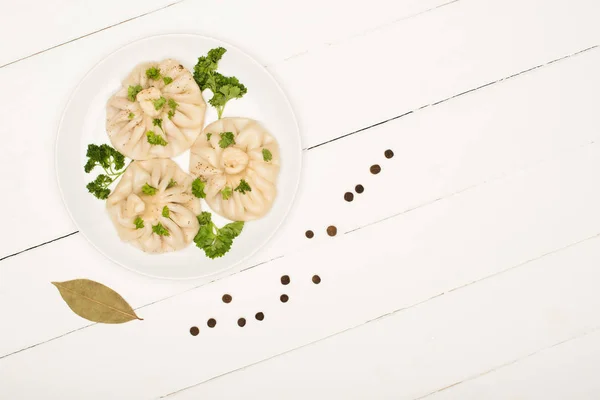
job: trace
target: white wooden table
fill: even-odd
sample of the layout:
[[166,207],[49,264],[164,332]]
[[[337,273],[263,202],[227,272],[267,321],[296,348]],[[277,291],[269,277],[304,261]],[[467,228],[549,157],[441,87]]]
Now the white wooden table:
[[[9,399],[385,399],[600,399],[600,291],[600,3],[596,0],[375,0],[360,2],[324,0],[284,1],[280,0],[2,1],[0,17],[1,156],[0,302],[0,399]],[[237,44],[269,68],[288,94],[300,121],[305,163],[299,196],[288,219],[271,243],[240,268],[200,282],[156,280],[131,273],[102,257],[76,230],[61,202],[55,177],[53,149],[59,118],[69,94],[92,65],[122,45],[147,35],[194,31]],[[145,320],[118,325],[92,324],[70,312],[50,282],[89,277],[120,292]],[[349,203],[342,197],[359,183],[366,188]],[[338,236],[329,238],[324,229],[337,225]],[[377,176],[368,171],[373,163],[383,168]],[[292,283],[283,287],[279,277],[288,274]],[[234,296],[231,305],[221,302],[224,293]],[[215,329],[206,327],[208,317],[218,320]],[[235,321],[242,316],[249,322],[241,329]],[[189,334],[192,325],[201,328],[198,337]],[[390,160],[383,157],[386,148],[396,153]],[[317,273],[323,281],[317,286],[310,279]],[[261,323],[253,318],[258,311],[266,316]],[[309,229],[316,233],[311,241],[303,235]],[[284,292],[291,299],[285,304],[278,300]]]

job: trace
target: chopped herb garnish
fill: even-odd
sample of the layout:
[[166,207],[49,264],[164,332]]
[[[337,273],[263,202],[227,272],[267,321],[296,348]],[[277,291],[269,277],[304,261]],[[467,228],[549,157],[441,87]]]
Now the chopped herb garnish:
[[170,236],[170,234],[168,230],[160,223],[157,224],[152,226],[152,231],[158,235],[161,236]]
[[131,111],[128,115],[128,119],[131,120],[135,117],[135,114],[132,112]]
[[156,111],[162,108],[166,102],[166,99],[162,96],[158,99],[153,100],[153,103]]
[[157,190],[158,189],[152,186],[147,183],[145,183],[142,188],[142,192],[147,195],[149,195],[151,196],[156,194]]
[[227,147],[236,143],[232,132],[222,132],[224,133],[220,133],[220,137],[219,146],[222,148],[227,148]]
[[234,190],[239,192],[242,194],[246,194],[246,192],[248,192],[252,191],[252,190],[248,183],[243,179],[241,179],[239,184]]
[[156,80],[160,79],[161,75],[160,73],[160,69],[159,69],[155,67],[152,67],[146,70],[146,75],[149,79]]
[[232,187],[226,186],[221,190],[221,193],[223,200],[227,200],[232,196],[233,192],[231,188]]
[[112,147],[106,144],[99,145],[90,144],[88,146],[86,156],[88,159],[84,167],[85,173],[90,173],[96,166],[100,166],[104,170],[104,174],[98,175],[95,180],[85,185],[89,192],[99,199],[106,199],[109,195],[111,191],[108,187],[119,177],[125,172],[125,157]]
[[169,218],[170,216],[170,211],[167,206],[164,206],[162,210],[162,216],[166,218]]
[[152,131],[148,131],[146,134],[148,142],[152,145],[155,145],[166,146],[168,143],[163,137],[159,135]]
[[202,212],[197,218],[200,225],[199,230],[194,239],[196,246],[204,250],[206,256],[212,259],[220,257],[227,253],[231,248],[233,241],[242,231],[244,226],[244,222],[233,222],[226,225],[219,229],[211,220],[211,214],[207,212]]
[[167,187],[167,189],[171,188],[177,185],[177,182],[173,179],[171,179],[168,184]]
[[178,103],[174,100],[171,97],[168,101],[168,105],[170,109],[168,113],[168,118],[171,119],[175,114],[176,109],[178,105]]
[[144,222],[142,218],[138,216],[138,217],[135,218],[134,222],[136,229],[135,227],[136,231],[138,229],[144,228]]
[[212,133],[207,133],[207,141],[210,141],[210,139],[212,135]]
[[163,80],[164,84],[167,85],[173,82],[173,79],[171,77],[165,76],[164,75]]
[[128,89],[128,93],[127,98],[132,102],[134,102],[138,93],[143,90],[141,86],[139,85],[135,85],[137,86],[129,86]]
[[199,57],[197,63],[194,68],[194,78],[202,91],[209,88],[212,92],[213,96],[208,102],[217,109],[219,119],[221,118],[226,104],[229,100],[242,98],[247,92],[247,88],[235,77],[227,77],[217,72],[218,62],[226,51],[223,47],[220,47],[210,50],[206,56]]
[[154,120],[153,118],[153,122],[152,120],[154,126],[158,126],[162,131],[162,119],[156,118]]
[[196,198],[205,198],[206,196],[205,191],[204,193],[205,183],[198,178],[197,178],[193,181],[192,186],[192,192]]
[[272,154],[269,149],[263,148],[262,150],[263,160],[266,162],[270,162],[272,159]]

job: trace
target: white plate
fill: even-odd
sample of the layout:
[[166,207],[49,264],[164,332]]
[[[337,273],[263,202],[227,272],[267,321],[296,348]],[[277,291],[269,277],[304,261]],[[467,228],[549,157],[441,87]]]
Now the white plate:
[[[234,46],[211,38],[189,34],[170,34],[145,38],[123,47],[102,60],[88,73],[74,91],[66,107],[59,127],[56,149],[56,165],[58,180],[64,202],[73,220],[81,232],[97,249],[114,262],[137,272],[155,277],[181,279],[202,277],[219,272],[245,260],[263,246],[276,231],[288,213],[296,193],[301,171],[301,147],[299,131],[294,114],[284,93],[270,74],[257,62]],[[281,152],[281,170],[278,182],[278,196],[270,212],[262,219],[246,223],[242,233],[234,242],[231,250],[222,258],[210,260],[193,244],[182,251],[157,255],[146,254],[130,245],[121,242],[105,208],[105,201],[96,199],[85,187],[99,172],[85,173],[83,167],[86,161],[85,155],[88,144],[110,143],[105,128],[105,106],[108,99],[120,86],[121,82],[139,62],[175,58],[191,71],[198,58],[219,45],[228,49],[219,64],[219,71],[228,76],[236,75],[249,91],[243,98],[228,102],[223,116],[249,117],[260,121],[278,140]],[[174,159],[184,170],[188,171],[189,151]],[[217,118],[215,110],[209,106],[204,124],[208,124]],[[220,226],[226,221],[213,215],[214,220]],[[204,202],[203,209],[211,211]]]

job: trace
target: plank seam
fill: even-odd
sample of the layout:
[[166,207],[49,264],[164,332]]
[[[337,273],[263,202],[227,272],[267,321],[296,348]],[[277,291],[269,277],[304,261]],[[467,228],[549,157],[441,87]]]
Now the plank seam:
[[[454,291],[488,279],[490,277],[500,275],[533,262],[590,240],[596,239],[600,237],[600,233],[590,236],[544,254],[498,272],[492,275],[481,278],[470,283],[435,295],[421,301],[405,307],[397,309],[382,315],[329,335],[297,347],[290,349],[269,357],[216,376],[159,397],[165,398],[233,373],[238,372],[253,366],[267,361],[282,355],[287,354],[312,345],[336,336],[366,325],[370,323],[390,317],[409,309],[415,308],[428,302]],[[555,346],[577,337],[574,337],[553,345]],[[460,383],[459,382],[441,389],[439,391],[443,390]],[[413,400],[418,400],[436,392],[433,392],[424,396]],[[543,350],[541,349],[523,358],[525,358]],[[505,366],[501,365],[495,369]],[[492,370],[485,373],[493,372]]]
[[537,354],[554,348],[571,341],[583,338],[600,330],[600,325],[580,333],[546,347],[541,348],[522,357],[506,362],[486,371],[466,378],[420,397],[412,399],[415,400],[421,400],[466,382],[473,380],[509,366],[536,355]]
[[314,145],[302,150],[310,150],[335,141],[364,131],[369,129],[398,119],[424,109],[438,105],[453,99],[479,90],[517,77],[552,64],[587,52],[595,49],[599,47],[599,45],[596,45],[589,47],[552,60],[521,71],[494,81],[491,81],[476,87],[464,91],[441,100],[418,107],[412,110],[371,125],[315,145]]
[[[550,61],[498,80],[481,86],[477,88],[469,90],[448,98],[426,106],[421,107],[420,109],[430,106],[433,106],[479,89],[497,83],[507,80],[542,67],[576,55],[584,53],[599,47],[599,45],[596,45]],[[454,196],[478,186],[489,183],[490,179],[483,182],[476,184],[442,197],[436,199],[432,201],[394,215],[385,218],[364,226],[345,232],[346,235],[370,225],[376,224],[391,218],[398,216],[443,199]],[[224,278],[225,277],[220,277],[193,288],[187,290],[153,302],[134,308],[137,310],[157,303],[196,289]],[[55,239],[4,257],[0,259],[0,261],[4,260],[8,258],[45,245],[76,234],[79,231],[76,231]],[[66,333],[62,335],[34,345],[16,351],[5,355],[0,356],[1,359],[20,352],[67,335],[95,324],[91,324]],[[249,267],[227,276],[231,276],[237,274],[246,270],[254,268],[260,265],[266,264],[283,257],[282,255]],[[571,244],[557,250],[558,251],[569,247],[575,244]],[[479,281],[474,281],[462,286],[467,286]],[[539,256],[544,257],[552,253],[552,252]],[[378,124],[384,124],[390,120],[386,120]],[[583,241],[593,238],[598,235],[596,235],[590,238],[583,239]],[[520,264],[509,269],[515,268],[524,264]],[[491,181],[504,177],[503,175],[502,177],[493,179]],[[505,271],[502,271],[496,274],[502,273]],[[346,137],[350,135],[350,134],[343,136]],[[531,261],[531,260],[524,262],[527,263]],[[531,259],[534,260],[540,257]],[[399,118],[402,116],[394,117]],[[316,145],[311,148],[317,147]],[[457,290],[457,288],[451,290]],[[402,115],[407,115],[407,113]]]
[[47,48],[2,65],[0,65],[0,68],[6,67],[19,62],[30,58],[49,51],[62,46],[76,41],[81,39],[95,34],[126,23],[134,20],[154,13],[170,7],[180,3],[185,0],[178,0],[174,2],[160,8],[138,15],[122,21],[97,30],[77,37],[56,45]]

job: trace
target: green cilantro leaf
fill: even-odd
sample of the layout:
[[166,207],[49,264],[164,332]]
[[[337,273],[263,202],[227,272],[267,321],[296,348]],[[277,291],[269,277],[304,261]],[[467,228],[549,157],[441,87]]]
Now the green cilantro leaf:
[[194,241],[199,248],[203,248],[207,246],[211,245],[215,238],[215,235],[213,231],[213,226],[212,222],[205,225],[200,226],[199,230],[194,239]]
[[266,162],[270,162],[272,159],[272,154],[269,149],[263,148],[262,150],[263,160]]
[[87,149],[86,156],[88,158],[84,168],[85,173],[90,173],[97,165],[104,170],[104,174],[98,175],[95,180],[85,185],[89,192],[99,199],[106,199],[110,193],[109,186],[119,177],[125,172],[124,168],[125,164],[125,157],[112,147],[106,144],[99,145],[90,144]]
[[201,214],[197,216],[198,221],[201,226],[204,225],[211,223],[212,219],[211,213],[207,212],[201,212]]
[[152,67],[146,70],[146,75],[149,79],[156,80],[160,79],[161,76],[160,69],[159,69],[155,67]]
[[233,190],[239,192],[242,194],[246,194],[246,192],[248,192],[252,191],[252,190],[248,183],[243,179],[241,179],[239,185]]
[[218,62],[226,51],[224,48],[220,47],[209,51],[207,56],[199,57],[196,65],[194,68],[194,78],[202,91],[209,88],[212,92],[213,96],[208,103],[217,109],[219,119],[221,118],[226,104],[229,100],[242,98],[247,92],[247,88],[235,77],[227,77],[217,72]]
[[225,186],[221,191],[221,193],[223,200],[228,200],[233,194],[231,187],[227,186]]
[[244,222],[242,221],[238,221],[230,223],[229,223],[220,229],[220,233],[226,235],[232,239],[233,239],[240,235],[242,231],[244,226]]
[[232,243],[232,239],[226,236],[222,235],[216,235],[214,239],[210,244],[203,247],[203,249],[205,252],[206,256],[212,259],[216,258],[221,257],[227,253],[231,249]]
[[160,98],[153,100],[153,104],[155,108],[155,110],[158,110],[162,108],[167,101],[164,97],[161,96]]
[[144,222],[142,218],[138,216],[138,217],[135,218],[134,223],[137,231],[138,228],[139,229],[144,228]]
[[145,183],[142,188],[142,191],[144,194],[152,196],[156,194],[157,190],[158,189],[154,187],[149,185],[148,183]]
[[206,196],[205,191],[204,193],[205,183],[198,178],[197,178],[193,181],[192,186],[192,192],[195,197],[200,198],[205,198]]
[[160,223],[157,223],[157,225],[153,225],[152,227],[152,231],[158,235],[161,236],[170,236],[170,234],[168,230]]
[[177,183],[174,179],[170,179],[170,180],[167,186],[167,189],[171,188],[177,185]]
[[171,77],[165,76],[164,75],[163,80],[164,84],[167,85],[173,82],[173,79]]
[[219,146],[222,148],[225,148],[236,143],[232,132],[223,132],[219,134],[221,138],[219,142]]
[[241,234],[245,222],[233,222],[226,225],[219,229],[211,220],[211,213],[204,212],[197,217],[200,224],[200,227],[194,239],[196,246],[204,250],[206,256],[212,259],[220,257],[227,253],[231,248],[234,239]]
[[169,218],[170,216],[170,211],[167,206],[164,206],[162,210],[162,216],[166,218]]
[[176,109],[178,105],[178,103],[174,100],[171,97],[168,101],[168,106],[170,109],[168,113],[168,118],[171,119],[175,114]]
[[155,145],[166,146],[168,143],[163,137],[159,135],[152,131],[148,131],[146,134],[148,142],[152,145]]
[[128,93],[127,97],[129,101],[134,102],[138,93],[143,90],[141,86],[139,85],[135,85],[137,86],[129,86],[128,89]]

